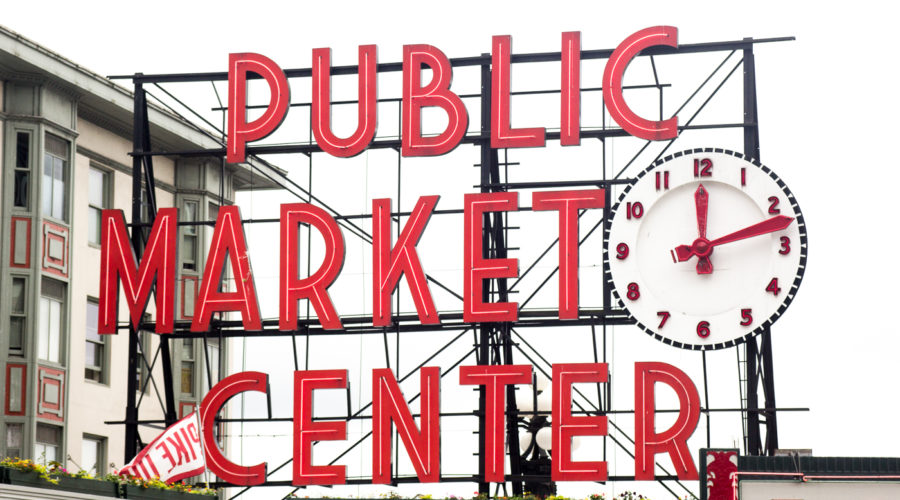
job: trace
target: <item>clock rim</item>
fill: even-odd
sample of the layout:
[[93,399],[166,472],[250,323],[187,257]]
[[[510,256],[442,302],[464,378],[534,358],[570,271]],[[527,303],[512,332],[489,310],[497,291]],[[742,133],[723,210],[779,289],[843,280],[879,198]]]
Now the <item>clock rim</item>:
[[[723,148],[708,148],[694,148],[674,153],[656,160],[636,175],[633,182],[626,185],[616,202],[608,212],[608,223],[604,224],[603,243],[603,264],[606,283],[619,306],[623,309],[639,328],[652,337],[668,345],[686,350],[701,351],[724,349],[737,346],[748,341],[771,327],[784,313],[793,301],[798,291],[806,269],[808,254],[808,236],[804,217],[795,196],[782,179],[770,169],[756,159],[739,152]],[[785,194],[795,214],[798,227],[800,257],[794,278],[781,303],[775,311],[764,321],[744,335],[725,341],[712,344],[694,344],[678,341],[658,333],[655,329],[644,324],[633,315],[618,292],[611,270],[610,261],[609,243],[612,226],[619,207],[631,190],[642,178],[662,165],[677,158],[704,153],[716,153],[729,155],[753,164],[769,176]]]

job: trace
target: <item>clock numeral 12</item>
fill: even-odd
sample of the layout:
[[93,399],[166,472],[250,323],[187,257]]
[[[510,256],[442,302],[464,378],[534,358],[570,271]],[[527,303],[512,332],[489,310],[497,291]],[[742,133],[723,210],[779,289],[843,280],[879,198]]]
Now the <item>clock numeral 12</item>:
[[741,186],[746,186],[746,167],[742,167],[741,170]]
[[765,290],[772,293],[772,294],[777,296],[780,293],[781,289],[778,285],[778,278],[774,277],[770,281]]
[[697,333],[699,337],[704,338],[709,337],[710,333],[710,325],[708,321],[700,321],[697,326]]
[[707,158],[701,159],[694,159],[693,167],[694,173],[694,178],[701,177],[712,177],[712,168],[713,164],[711,160]]
[[634,282],[628,283],[626,296],[629,300],[634,301],[640,298],[640,293],[638,284]]
[[642,217],[644,212],[643,206],[641,202],[628,202],[626,205],[626,215],[627,219],[638,219]]
[[753,321],[752,314],[752,310],[749,308],[745,308],[741,310],[741,316],[742,320],[740,323],[741,326],[747,326],[751,325]]
[[656,314],[661,318],[661,320],[659,324],[659,328],[663,328],[670,316],[670,313],[667,311],[661,311]]
[[669,189],[669,171],[659,172],[658,170],[655,174],[656,185],[656,189],[658,192],[661,188],[667,190]]

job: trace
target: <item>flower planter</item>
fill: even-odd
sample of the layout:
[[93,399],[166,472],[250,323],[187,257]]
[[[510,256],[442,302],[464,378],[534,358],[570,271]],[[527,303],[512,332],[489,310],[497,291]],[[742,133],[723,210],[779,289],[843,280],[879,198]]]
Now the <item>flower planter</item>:
[[213,499],[217,497],[213,496],[208,496],[191,493],[180,492],[169,490],[163,490],[152,488],[145,488],[138,486],[127,484],[121,484],[122,488],[123,498],[143,500],[194,500]]
[[41,478],[37,472],[25,471],[4,467],[0,467],[0,482],[7,484],[45,489],[58,490],[115,498],[120,497],[117,483],[83,478],[74,478],[66,476],[52,476],[58,480],[58,484],[51,483]]

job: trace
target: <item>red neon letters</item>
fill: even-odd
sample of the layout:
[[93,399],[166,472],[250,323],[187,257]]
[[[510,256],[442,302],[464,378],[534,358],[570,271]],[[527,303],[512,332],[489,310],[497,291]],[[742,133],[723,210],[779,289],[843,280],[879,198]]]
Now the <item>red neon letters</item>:
[[224,456],[217,442],[214,432],[217,426],[215,420],[220,410],[230,398],[243,392],[254,391],[268,394],[268,381],[266,373],[256,372],[240,372],[225,378],[212,387],[203,399],[200,409],[200,416],[203,442],[206,453],[207,468],[217,476],[232,484],[250,486],[264,483],[266,479],[267,463],[263,463],[252,466],[243,466],[233,463]]
[[103,334],[116,334],[117,321],[119,280],[123,285],[133,327],[137,328],[146,306],[153,283],[156,278],[156,333],[172,333],[174,325],[174,301],[177,229],[177,208],[161,208],[157,214],[139,267],[131,246],[121,210],[103,210],[101,232],[101,259],[98,333]]
[[[686,440],[693,434],[700,416],[700,400],[696,387],[684,372],[669,364],[658,362],[637,362],[635,366],[635,476],[637,480],[654,480],[654,460],[657,453],[668,452],[679,478],[683,480],[698,480],[698,474]],[[667,430],[661,433],[655,432],[655,385],[658,381],[670,386],[677,394],[680,410],[675,423]]]
[[677,47],[677,29],[669,26],[657,26],[638,31],[627,38],[615,49],[605,67],[603,79],[603,96],[610,115],[623,129],[633,136],[649,140],[663,140],[675,138],[678,134],[676,116],[662,121],[653,121],[642,118],[632,111],[625,102],[622,90],[622,78],[627,67],[642,49],[658,45]]
[[334,440],[346,440],[346,421],[313,421],[313,389],[342,389],[347,387],[347,370],[311,370],[311,371],[294,371],[294,404],[293,427],[294,432],[293,463],[293,484],[298,486],[313,485],[345,484],[346,480],[345,467],[337,465],[312,465],[312,446],[315,441]]
[[[328,294],[327,289],[339,274],[343,265],[344,255],[344,240],[339,227],[333,217],[322,209],[313,205],[301,203],[281,205],[280,281],[279,302],[279,330],[295,330],[297,325],[297,301],[304,298],[309,299],[324,329],[341,329],[342,325],[334,306]],[[298,225],[301,223],[309,224],[321,233],[325,246],[325,257],[319,269],[308,278],[298,279]]]
[[514,384],[531,384],[532,365],[478,365],[478,366],[460,366],[459,381],[461,385],[484,385],[486,392],[486,405],[484,445],[485,452],[484,457],[485,482],[504,482],[505,444],[504,436],[505,432],[504,419],[506,403],[506,386]]
[[316,98],[312,100],[313,106],[311,120],[311,127],[317,143],[325,152],[337,157],[351,157],[363,152],[375,135],[377,123],[376,117],[377,95],[376,74],[377,70],[376,45],[359,46],[358,111],[358,123],[356,131],[350,137],[343,139],[336,137],[331,130],[330,109],[330,49],[324,48],[314,49],[312,74],[313,94]]
[[553,423],[552,432],[552,445],[553,455],[551,475],[553,481],[607,481],[607,465],[605,461],[574,462],[571,458],[572,437],[580,435],[593,436],[607,436],[607,416],[573,416],[571,412],[572,402],[572,383],[606,383],[608,379],[608,366],[604,363],[572,363],[570,364],[554,364],[552,381],[553,389],[552,412],[551,419]]
[[[208,331],[211,317],[214,312],[225,311],[240,311],[245,330],[260,330],[262,327],[256,295],[239,208],[235,206],[224,206],[220,208],[214,231],[198,297],[196,310],[191,326],[191,331]],[[230,261],[236,292],[219,292],[221,278],[224,268],[226,255]]]
[[[697,474],[687,443],[699,420],[699,396],[691,380],[677,368],[658,362],[635,363],[635,480],[654,480],[654,454],[668,452],[681,480],[697,480]],[[420,482],[440,481],[440,367],[420,368],[420,419],[417,427],[408,404],[392,371],[385,368],[372,369],[372,484],[392,483],[391,429],[395,425]],[[607,416],[576,416],[572,414],[573,383],[608,383],[608,366],[604,363],[573,363],[552,365],[552,481],[604,481],[608,479],[606,461],[573,461],[571,457],[572,438],[576,436],[606,436]],[[346,421],[313,419],[313,391],[321,389],[346,389],[347,370],[294,371],[293,450],[293,484],[298,486],[342,484],[346,482],[345,465],[312,465],[312,451],[315,441],[347,440]],[[487,392],[486,425],[484,438],[485,482],[504,482],[506,394],[509,385],[531,383],[531,365],[479,365],[459,367],[460,385],[483,385]],[[247,390],[268,393],[266,373],[243,372],[225,378],[213,387],[201,404],[202,437],[210,470],[224,480],[236,485],[255,485],[265,481],[267,465],[241,466],[225,458],[215,439],[216,415],[230,398]],[[679,399],[679,414],[674,425],[662,433],[655,433],[654,385],[657,381],[665,383],[674,389]],[[591,454],[600,458],[599,449]]]
[[579,294],[578,279],[579,246],[578,213],[580,209],[601,208],[605,205],[604,190],[600,189],[589,190],[534,192],[532,200],[532,209],[537,211],[550,210],[555,210],[559,212],[559,319],[576,319],[578,315]]
[[464,321],[469,322],[504,321],[515,321],[517,317],[517,302],[485,303],[482,287],[482,280],[492,278],[512,278],[518,275],[518,259],[489,259],[484,257],[482,241],[483,215],[487,212],[514,211],[518,209],[518,193],[514,192],[497,193],[465,194],[464,207]]
[[391,310],[391,296],[399,281],[401,274],[405,274],[420,321],[424,324],[434,324],[440,321],[415,246],[419,240],[438,200],[438,196],[420,197],[395,246],[391,249],[391,199],[373,199],[373,326],[390,326]]
[[406,401],[393,373],[390,369],[374,369],[372,377],[372,434],[373,459],[372,484],[389,484],[391,480],[391,423],[395,424],[420,482],[438,482],[440,478],[440,367],[422,367],[420,371],[420,388],[421,392],[420,407],[420,431],[416,426]]
[[[402,130],[402,142],[401,151],[403,156],[434,156],[447,153],[456,147],[467,129],[468,117],[465,106],[460,98],[449,90],[452,74],[452,69],[449,59],[438,48],[428,45],[406,45],[404,49],[403,63]],[[448,117],[448,124],[443,132],[433,137],[423,137],[421,129],[421,108],[429,106],[437,106],[443,109]],[[425,63],[433,73],[431,82],[424,88],[421,83],[421,67]]]
[[[229,89],[227,140],[227,161],[231,163],[243,162],[246,158],[245,149],[246,143],[266,137],[276,129],[285,117],[290,101],[289,86],[282,70],[270,59],[259,54],[249,53],[229,54],[229,69],[228,73]],[[265,112],[257,119],[249,123],[246,122],[246,81],[248,72],[253,72],[262,76],[268,84],[271,94],[270,102]]]
[[[461,98],[451,90],[452,64],[443,52],[430,45],[405,45],[404,49],[402,82],[401,156],[432,156],[448,153],[458,145],[465,135],[468,124],[467,110]],[[282,70],[271,60],[259,54],[243,53],[229,55],[228,162],[245,161],[245,144],[264,138],[276,129],[286,114],[289,98],[288,82]],[[330,117],[330,48],[313,49],[312,86],[312,130],[318,145],[324,151],[338,157],[354,156],[365,150],[375,136],[377,115],[376,96],[377,78],[376,47],[372,45],[359,46],[358,85],[358,122],[356,131],[345,139],[333,135]],[[659,121],[646,120],[627,107],[622,90],[622,79],[627,66],[645,48],[661,45],[677,48],[677,29],[669,26],[657,26],[638,31],[625,39],[613,52],[606,64],[603,79],[604,103],[612,118],[630,135],[649,140],[665,140],[678,136],[677,117]],[[546,133],[542,127],[512,129],[510,125],[511,36],[494,36],[492,40],[491,79],[491,146],[495,148],[514,148],[544,146]],[[560,144],[566,146],[580,144],[580,81],[581,41],[579,32],[562,33],[560,88]],[[264,114],[250,123],[246,122],[246,82],[248,71],[264,77],[273,95]],[[448,124],[438,135],[422,134],[421,110],[427,107],[439,107],[447,114]],[[421,80],[423,64],[432,71],[432,80],[424,86]]]

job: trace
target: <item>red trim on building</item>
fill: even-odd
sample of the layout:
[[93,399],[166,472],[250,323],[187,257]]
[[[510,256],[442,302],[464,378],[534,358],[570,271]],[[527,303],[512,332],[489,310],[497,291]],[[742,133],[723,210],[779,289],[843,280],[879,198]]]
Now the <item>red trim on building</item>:
[[[31,239],[32,235],[31,231],[32,225],[32,221],[30,217],[11,217],[10,257],[9,264],[11,268],[30,268],[31,264]],[[15,252],[16,240],[18,236],[16,232],[16,220],[23,220],[27,222],[26,251],[26,260],[25,264],[15,264]]]
[[[8,363],[6,371],[5,388],[6,399],[5,404],[5,414],[13,416],[24,416],[25,414],[26,403],[27,375],[27,365],[23,363]],[[12,369],[16,368],[22,370],[21,383],[21,396],[20,394],[21,407],[21,411],[11,411],[11,396],[12,398],[11,388]]]
[[[43,418],[60,422],[64,421],[65,371],[42,366],[38,366],[38,396],[36,416]],[[49,395],[47,389],[51,386],[56,386],[57,395],[56,399],[56,403],[45,399]]]

